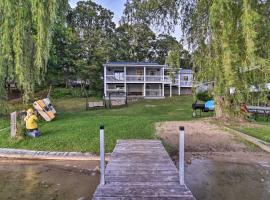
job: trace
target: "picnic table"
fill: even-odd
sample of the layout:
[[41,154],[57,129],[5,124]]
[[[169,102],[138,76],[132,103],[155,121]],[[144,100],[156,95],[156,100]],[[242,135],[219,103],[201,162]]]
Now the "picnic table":
[[270,114],[270,107],[264,106],[247,106],[248,112],[254,115],[255,119],[259,116],[257,115],[262,115],[267,118],[268,121]]

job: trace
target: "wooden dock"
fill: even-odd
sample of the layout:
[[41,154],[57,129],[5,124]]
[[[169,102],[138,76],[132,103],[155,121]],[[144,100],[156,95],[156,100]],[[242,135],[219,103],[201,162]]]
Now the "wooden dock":
[[99,185],[96,190],[93,199],[96,200],[110,199],[114,200],[119,199],[163,199],[169,200],[174,199],[191,200],[195,199],[190,190],[185,185],[181,186],[179,183],[179,173],[173,162],[170,158],[162,144],[159,140],[119,140],[116,145],[105,171],[105,185]]

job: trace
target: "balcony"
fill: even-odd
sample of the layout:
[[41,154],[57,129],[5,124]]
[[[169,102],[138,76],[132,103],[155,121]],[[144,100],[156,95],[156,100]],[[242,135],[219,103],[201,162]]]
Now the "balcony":
[[155,76],[147,75],[146,78],[146,82],[162,82],[162,76],[158,75],[160,76]]
[[124,82],[125,81],[125,77],[123,76],[108,75],[106,77],[106,81],[109,82]]
[[[146,75],[144,78],[144,75],[126,75],[119,76],[111,75],[107,75],[106,77],[106,81],[109,83],[122,83],[126,82],[131,83],[141,82],[156,83],[162,83],[162,82],[166,84],[179,85],[179,80],[176,76],[176,78],[173,82],[170,76],[164,76],[164,82],[163,80],[163,76],[160,75],[156,76]],[[193,85],[193,81],[185,81],[181,80],[180,82],[180,86],[183,87],[192,87]]]
[[144,80],[144,76],[142,75],[126,75],[126,81],[129,82],[143,82]]

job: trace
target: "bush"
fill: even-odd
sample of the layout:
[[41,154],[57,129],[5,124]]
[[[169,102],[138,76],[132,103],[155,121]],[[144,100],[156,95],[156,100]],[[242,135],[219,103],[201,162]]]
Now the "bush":
[[197,94],[196,95],[197,99],[201,101],[207,101],[213,99],[213,95],[211,94],[207,91],[203,92],[201,92]]
[[78,97],[86,97],[86,93],[88,92],[83,89],[79,88],[55,88],[52,90],[51,97],[54,98],[62,98],[75,97],[73,98]]

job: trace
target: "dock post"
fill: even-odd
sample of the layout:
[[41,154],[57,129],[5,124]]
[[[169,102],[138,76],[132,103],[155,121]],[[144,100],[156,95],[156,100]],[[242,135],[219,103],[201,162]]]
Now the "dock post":
[[100,128],[100,183],[101,185],[105,185],[105,155],[104,140],[104,125],[101,125]]
[[184,185],[185,184],[184,179],[184,128],[185,127],[181,126],[179,128],[180,133],[179,134],[179,177],[180,185]]

